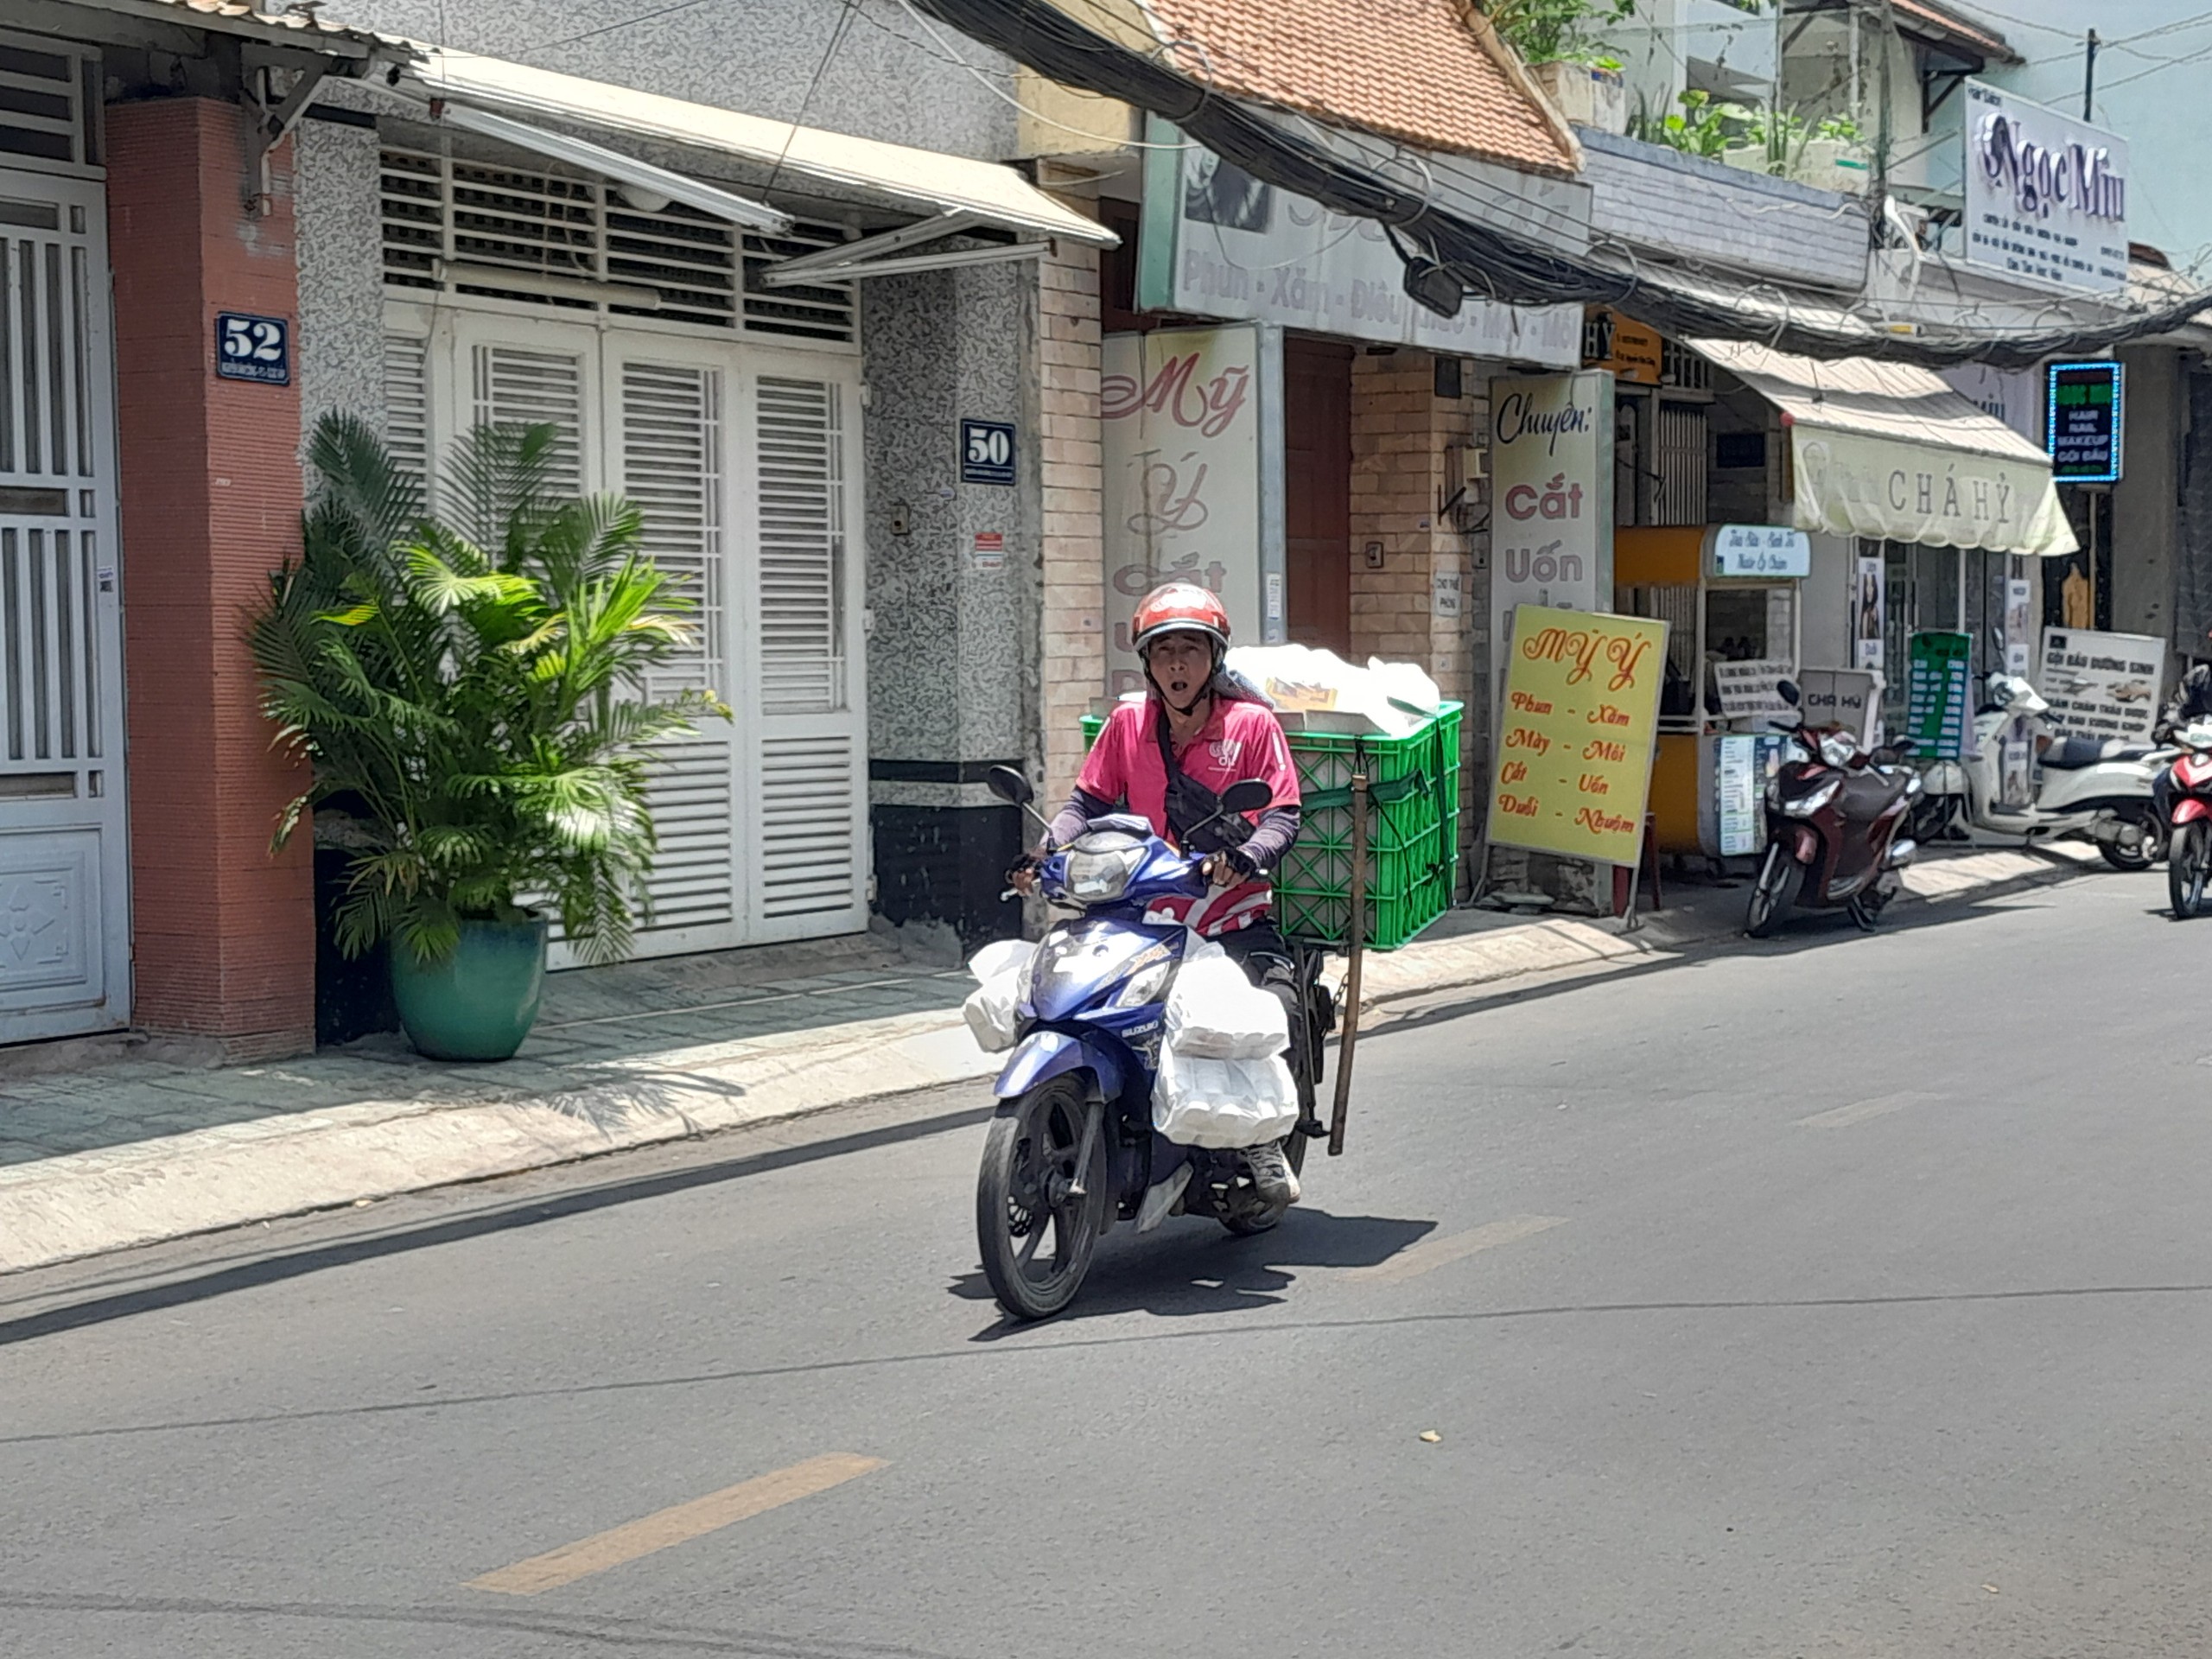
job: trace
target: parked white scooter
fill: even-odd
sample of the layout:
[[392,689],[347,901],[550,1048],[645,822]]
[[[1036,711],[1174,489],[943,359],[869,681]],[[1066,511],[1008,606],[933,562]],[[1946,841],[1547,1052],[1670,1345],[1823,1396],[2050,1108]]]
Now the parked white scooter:
[[[2167,827],[2152,805],[2152,785],[2171,752],[2109,740],[2050,734],[2042,718],[2050,707],[2024,677],[1994,673],[1988,678],[1986,700],[1975,716],[1972,752],[1958,760],[1926,761],[1922,773],[1929,803],[1916,817],[1915,832],[1923,840],[1936,840],[1957,823],[1971,842],[2038,841],[2077,835],[2094,841],[2107,862],[2120,870],[2141,871],[2164,855]],[[2032,801],[2023,808],[2003,804],[2002,753],[2005,730],[2016,719],[2024,719],[2033,756],[2036,784]]]

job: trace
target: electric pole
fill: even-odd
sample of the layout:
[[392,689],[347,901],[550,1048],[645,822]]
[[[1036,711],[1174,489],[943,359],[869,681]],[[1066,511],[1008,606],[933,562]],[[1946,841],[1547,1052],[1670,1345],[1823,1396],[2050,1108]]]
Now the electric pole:
[[2086,123],[2093,121],[2092,107],[2094,94],[2095,67],[2100,41],[2096,29],[2093,29],[2088,31],[2086,45],[2082,120]]

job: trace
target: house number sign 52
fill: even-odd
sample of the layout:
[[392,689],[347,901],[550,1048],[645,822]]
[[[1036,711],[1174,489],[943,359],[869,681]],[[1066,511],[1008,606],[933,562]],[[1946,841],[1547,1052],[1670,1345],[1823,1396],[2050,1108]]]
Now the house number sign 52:
[[216,372],[219,377],[281,386],[291,384],[289,323],[284,319],[223,311],[216,318]]

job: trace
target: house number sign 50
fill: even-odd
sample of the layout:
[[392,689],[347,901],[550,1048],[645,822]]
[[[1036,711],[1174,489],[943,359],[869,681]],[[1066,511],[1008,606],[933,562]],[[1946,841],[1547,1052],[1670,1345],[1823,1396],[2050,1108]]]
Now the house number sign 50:
[[281,386],[291,384],[289,321],[284,319],[223,311],[216,317],[216,372],[219,377]]

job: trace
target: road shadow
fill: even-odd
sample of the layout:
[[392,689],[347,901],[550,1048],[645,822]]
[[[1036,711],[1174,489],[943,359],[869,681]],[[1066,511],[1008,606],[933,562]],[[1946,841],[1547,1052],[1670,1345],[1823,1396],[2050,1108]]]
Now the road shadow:
[[[1335,1214],[1315,1206],[1292,1209],[1281,1225],[1267,1234],[1237,1238],[1209,1219],[1188,1217],[1172,1219],[1146,1236],[1120,1225],[1101,1243],[1096,1260],[1072,1306],[1048,1321],[1017,1322],[1001,1315],[969,1340],[988,1343],[1046,1324],[1065,1326],[1090,1319],[1133,1313],[1176,1319],[1281,1306],[1302,1268],[1363,1268],[1386,1262],[1436,1230],[1434,1220]],[[993,1294],[979,1268],[957,1276],[947,1288],[956,1298],[990,1304]]]

